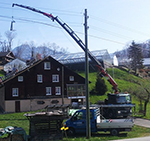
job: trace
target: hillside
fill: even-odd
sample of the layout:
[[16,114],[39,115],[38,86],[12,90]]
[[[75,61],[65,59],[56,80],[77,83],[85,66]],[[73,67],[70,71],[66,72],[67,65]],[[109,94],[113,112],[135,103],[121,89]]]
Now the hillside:
[[[110,68],[106,70],[108,71],[107,72],[112,76],[114,76],[114,80],[116,81],[118,85],[118,89],[122,91],[120,92],[128,92],[129,87],[135,89],[137,86],[138,85],[133,82],[139,81],[143,81],[143,79],[141,78],[128,73],[127,71],[118,69],[119,68],[114,68],[114,70]],[[107,93],[111,92],[111,89],[112,87],[109,82],[105,79],[104,79],[107,86],[108,90],[104,96],[94,96],[90,95],[90,102],[93,103],[97,102],[99,100],[103,100],[107,97]],[[89,88],[91,91],[94,86],[96,81],[96,77],[97,73],[95,72],[90,72],[89,75],[89,80],[91,83],[89,84]],[[136,105],[136,114],[138,114],[139,110],[139,99],[136,98],[138,97],[133,96],[132,93],[130,93],[132,98],[132,103],[135,103]],[[150,104],[148,104],[147,111],[147,115],[146,117],[150,119],[150,111],[148,107],[150,107]],[[84,77],[84,73],[82,72],[78,73]]]
[[[118,87],[121,91],[122,92],[127,91],[127,89],[128,87],[134,85],[132,86],[136,86],[137,85],[132,82],[135,81],[140,81],[143,79],[139,77],[138,77],[128,73],[128,72],[117,68],[111,69],[113,68],[108,68],[107,70],[108,74],[110,74],[114,79],[116,81],[118,85]],[[94,86],[95,85],[97,72],[90,72],[89,75],[89,80],[91,83],[90,82],[89,86],[90,91]],[[104,79],[106,84],[108,88],[108,92],[111,92],[111,89],[112,87],[109,82],[105,79]],[[83,76],[84,77],[85,77],[83,72],[79,72],[79,74]]]

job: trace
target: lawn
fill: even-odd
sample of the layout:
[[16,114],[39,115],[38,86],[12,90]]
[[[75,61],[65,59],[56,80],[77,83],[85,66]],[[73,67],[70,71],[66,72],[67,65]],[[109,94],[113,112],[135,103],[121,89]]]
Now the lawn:
[[[150,136],[150,128],[146,128],[138,126],[135,125],[132,130],[131,132],[123,132],[118,135],[120,136],[112,136],[108,133],[110,132],[99,132],[95,134],[92,134],[91,138],[87,140],[90,141],[98,141],[96,140],[103,141],[113,140],[122,139],[134,138],[139,137]],[[79,136],[64,138],[63,141],[87,141],[86,136],[87,135],[77,135]]]
[[[99,132],[95,134],[92,134],[91,138],[87,140],[90,140],[88,141],[107,140],[112,140],[128,138],[141,137],[146,136],[150,136],[150,128],[146,128],[138,126],[135,125],[132,129],[132,131],[130,132],[122,132],[118,135],[120,136],[111,136],[109,132]],[[28,119],[23,115],[26,113],[14,113],[10,114],[1,114],[0,117],[0,128],[3,128],[9,126],[13,126],[22,127],[26,132],[29,136],[29,123]],[[87,141],[86,136],[87,135],[77,135],[79,136],[69,137],[65,137],[64,135],[63,141]]]
[[22,113],[23,112],[19,113],[15,113],[3,114],[0,115],[0,128],[4,128],[8,126],[12,126],[15,127],[13,126],[21,127],[25,130],[28,135],[29,133],[29,120],[23,115],[26,113]]

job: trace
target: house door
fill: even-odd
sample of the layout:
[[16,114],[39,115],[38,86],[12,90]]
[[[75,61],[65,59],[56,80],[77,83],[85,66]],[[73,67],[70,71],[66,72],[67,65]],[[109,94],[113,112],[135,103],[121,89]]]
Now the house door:
[[20,101],[15,101],[15,112],[20,112]]

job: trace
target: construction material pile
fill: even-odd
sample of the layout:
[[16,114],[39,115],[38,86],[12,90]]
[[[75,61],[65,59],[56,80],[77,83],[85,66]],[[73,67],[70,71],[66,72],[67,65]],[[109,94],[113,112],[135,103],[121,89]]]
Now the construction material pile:
[[[5,128],[1,128],[0,131],[0,137],[2,137],[4,135],[6,136],[3,138],[0,138],[0,141],[18,141],[16,140],[21,141],[27,141],[28,139],[28,137],[24,129],[20,127],[16,127],[8,126]],[[6,135],[6,133],[7,134],[7,138]]]

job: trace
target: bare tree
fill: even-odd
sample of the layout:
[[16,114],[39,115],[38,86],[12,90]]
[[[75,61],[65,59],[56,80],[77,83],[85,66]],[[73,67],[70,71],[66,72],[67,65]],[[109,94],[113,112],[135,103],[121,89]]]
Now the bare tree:
[[15,57],[21,59],[24,51],[26,48],[26,44],[22,44],[21,46],[16,48],[16,52]]
[[144,106],[143,115],[146,116],[147,106],[147,105],[150,100],[150,80],[148,79],[144,79],[143,81],[137,82],[139,81],[135,82],[133,82],[137,84],[137,86],[133,88],[133,86],[131,89],[131,86],[128,90],[128,91],[138,98],[140,102],[141,105],[143,101],[144,102]]
[[53,55],[57,54],[55,53],[58,52],[60,47],[55,44],[57,43],[53,43],[52,42],[51,47],[53,51]]
[[31,41],[29,44],[29,45],[31,49],[31,57],[35,58],[35,54],[34,49],[35,45],[34,41]]
[[1,46],[2,52],[7,52],[8,50],[8,45],[5,39],[2,43],[1,41]]
[[48,54],[46,48],[47,45],[45,44],[44,43],[41,47],[43,48],[42,53],[44,59],[47,55]]
[[7,45],[8,47],[6,40],[3,41],[2,38],[1,34],[0,36],[0,47],[2,52],[7,52]]
[[0,46],[2,49],[2,45],[3,43],[1,38],[2,36],[0,34]]
[[1,36],[2,37],[0,34],[0,46],[2,42]]
[[52,51],[53,53],[51,54],[55,55],[56,53],[60,53],[64,54],[67,53],[67,48],[61,47],[60,47],[55,43],[51,43],[53,44],[49,45],[49,47]]
[[6,31],[5,34],[6,37],[8,42],[7,51],[11,51],[13,39],[16,37],[16,33],[11,31]]
[[67,48],[65,48],[61,47],[60,50],[61,53],[64,54],[68,53],[67,50]]

